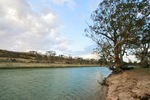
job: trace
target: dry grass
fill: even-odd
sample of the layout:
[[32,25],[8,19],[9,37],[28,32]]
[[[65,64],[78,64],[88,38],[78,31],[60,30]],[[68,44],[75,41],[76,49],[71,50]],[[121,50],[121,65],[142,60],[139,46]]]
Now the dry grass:
[[5,62],[6,63],[2,62],[4,63],[0,63],[0,68],[46,68],[44,67],[48,68],[63,67],[82,67],[87,66],[85,67],[96,66],[100,66],[98,65],[89,65],[81,64],[83,65],[79,64],[59,64],[45,63],[19,63]]

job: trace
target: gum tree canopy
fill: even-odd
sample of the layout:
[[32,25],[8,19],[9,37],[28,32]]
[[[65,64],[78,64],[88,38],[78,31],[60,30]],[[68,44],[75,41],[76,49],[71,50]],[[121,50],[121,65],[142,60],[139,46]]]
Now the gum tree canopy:
[[[131,42],[135,40],[138,34],[139,28],[141,27],[142,19],[138,18],[140,11],[139,9],[142,9],[142,7],[140,8],[139,6],[142,1],[140,0],[103,0],[99,5],[97,9],[91,14],[91,17],[93,21],[93,25],[88,25],[90,26],[86,29],[84,30],[87,32],[87,36],[91,38],[93,40],[98,44],[99,52],[101,54],[109,54],[109,57],[108,55],[106,56],[110,59],[112,58],[115,66],[116,66],[116,69],[121,69],[124,67],[123,64],[123,56],[126,50],[127,45]],[[145,1],[147,0],[143,0]]]
[[150,1],[148,0],[143,0],[139,5],[139,12],[140,12],[138,16],[138,20],[139,19],[141,20],[139,21],[141,28],[140,26],[138,33],[136,41],[137,39],[137,41],[133,43],[135,45],[133,46],[134,45],[130,46],[133,48],[132,52],[133,50],[133,54],[137,55],[136,56],[140,61],[141,68],[142,67],[147,68],[149,67],[148,60],[150,57],[150,50],[149,52],[150,48]]

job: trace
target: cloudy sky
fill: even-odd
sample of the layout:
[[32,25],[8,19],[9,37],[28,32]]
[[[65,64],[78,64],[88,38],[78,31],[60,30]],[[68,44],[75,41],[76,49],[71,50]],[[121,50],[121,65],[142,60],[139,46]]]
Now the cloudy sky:
[[87,57],[91,58],[92,56],[91,51],[96,47],[94,42],[85,36],[84,29],[88,27],[85,21],[86,21],[90,23],[91,21],[90,16],[91,12],[95,10],[100,2],[102,1],[100,0],[0,0],[0,49],[3,49],[15,51],[28,51],[35,50],[40,52],[49,51],[56,51],[57,54],[60,54],[76,56]]

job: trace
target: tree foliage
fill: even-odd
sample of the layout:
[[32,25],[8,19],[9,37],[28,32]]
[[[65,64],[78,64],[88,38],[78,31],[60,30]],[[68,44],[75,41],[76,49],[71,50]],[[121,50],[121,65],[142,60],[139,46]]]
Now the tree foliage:
[[150,1],[146,0],[144,0],[140,2],[139,5],[139,11],[138,16],[137,16],[139,20],[138,23],[139,23],[141,27],[139,29],[137,33],[138,33],[137,37],[136,38],[136,43],[135,41],[131,47],[134,52],[132,53],[135,54],[137,58],[141,61],[141,67],[149,67],[148,62],[149,53],[148,52],[150,51],[148,51],[150,48]]
[[99,5],[97,9],[91,14],[91,17],[93,21],[93,25],[89,25],[89,28],[88,28],[84,31],[88,32],[87,35],[89,37],[93,40],[98,44],[99,52],[102,55],[104,55],[109,58],[111,54],[113,57],[113,61],[117,69],[119,69],[123,67],[123,56],[126,52],[128,44],[136,40],[138,35],[139,35],[139,29],[141,29],[141,24],[144,28],[143,23],[143,19],[139,18],[138,19],[138,15],[144,11],[140,12],[144,7],[145,9],[145,5],[140,2],[149,1],[147,0],[142,0],[144,1],[136,0],[103,0]]

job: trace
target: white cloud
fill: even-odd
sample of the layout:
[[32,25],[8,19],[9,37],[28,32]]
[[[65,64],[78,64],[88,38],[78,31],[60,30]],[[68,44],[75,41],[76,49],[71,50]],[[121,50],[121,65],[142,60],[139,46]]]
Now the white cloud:
[[103,1],[101,0],[89,0],[89,7],[90,11],[92,11],[96,10],[96,9],[100,3],[101,2]]
[[33,3],[29,0],[1,0],[0,3],[0,48],[2,49],[15,50],[19,51],[36,50],[49,50],[57,48],[62,48],[66,49],[68,44],[67,39],[60,34],[61,23],[58,16],[53,12],[49,9],[47,9],[46,13],[41,11],[37,11],[37,8],[34,8],[34,3],[32,4]]
[[[63,24],[60,20],[59,16],[54,12],[53,13],[53,8],[51,11],[51,7],[52,3],[61,6],[66,6],[70,8],[70,9],[74,9],[75,5],[75,4],[74,0],[40,0],[36,1],[32,0],[0,0],[0,49],[12,50],[19,51],[24,51],[35,50],[43,52],[44,51],[49,50],[53,50],[59,53],[60,54],[70,54],[74,56],[78,56],[86,58],[94,58],[93,54],[88,53],[91,52],[94,46],[80,49],[73,49],[75,48],[79,48],[77,44],[76,46],[78,47],[71,48],[73,47],[68,40],[63,35],[60,30],[62,30],[63,26]],[[70,50],[67,48],[71,45]]]
[[52,0],[52,2],[56,4],[61,6],[66,5],[71,9],[73,10],[74,9],[76,4],[75,4],[74,0]]

